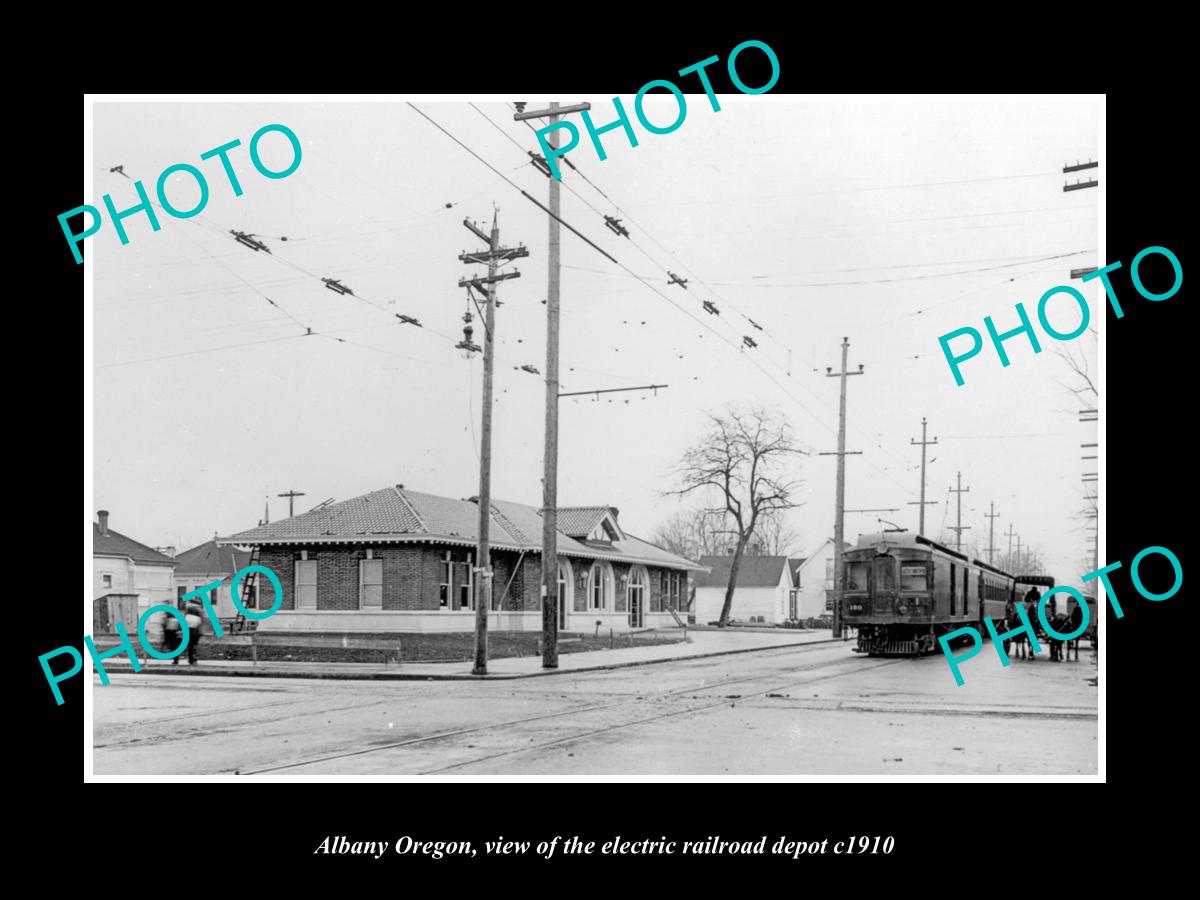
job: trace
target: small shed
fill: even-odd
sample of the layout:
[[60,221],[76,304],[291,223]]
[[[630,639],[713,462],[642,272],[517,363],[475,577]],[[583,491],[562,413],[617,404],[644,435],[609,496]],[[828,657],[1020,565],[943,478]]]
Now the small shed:
[[127,633],[136,639],[136,631],[139,612],[137,594],[112,592],[95,598],[93,602],[93,633],[116,634],[115,623],[122,623]]

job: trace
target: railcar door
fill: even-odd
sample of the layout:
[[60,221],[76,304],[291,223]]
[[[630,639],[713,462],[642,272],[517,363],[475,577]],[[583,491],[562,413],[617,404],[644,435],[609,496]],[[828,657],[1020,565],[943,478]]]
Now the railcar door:
[[897,560],[890,556],[878,556],[873,560],[872,569],[874,608],[875,614],[894,615],[897,601],[898,581]]

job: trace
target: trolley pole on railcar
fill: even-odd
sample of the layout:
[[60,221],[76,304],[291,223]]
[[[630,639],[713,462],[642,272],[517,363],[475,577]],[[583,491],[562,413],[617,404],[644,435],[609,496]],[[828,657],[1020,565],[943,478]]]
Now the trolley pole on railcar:
[[836,455],[838,459],[837,463],[834,565],[834,596],[832,630],[832,637],[842,637],[842,597],[844,580],[843,563],[845,481],[845,455],[861,454],[862,451],[846,451],[845,446],[846,424],[846,379],[848,375],[864,375],[862,363],[857,372],[847,372],[848,337],[844,337],[842,347],[841,373],[834,374],[831,367],[827,367],[827,377],[840,377],[840,395],[838,449],[836,453],[824,452],[818,455]]

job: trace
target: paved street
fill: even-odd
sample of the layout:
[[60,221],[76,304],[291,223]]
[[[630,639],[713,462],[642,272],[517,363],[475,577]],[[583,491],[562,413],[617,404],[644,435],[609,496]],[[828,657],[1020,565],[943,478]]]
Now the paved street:
[[109,687],[93,680],[95,774],[391,775],[756,774],[1095,774],[1097,770],[1097,671],[1091,651],[1082,651],[1079,662],[1051,663],[1046,657],[1001,668],[990,647],[964,666],[965,687],[957,688],[941,654],[919,659],[863,659],[844,645],[819,644],[528,679],[485,681],[355,681],[223,677],[200,678],[115,674]]

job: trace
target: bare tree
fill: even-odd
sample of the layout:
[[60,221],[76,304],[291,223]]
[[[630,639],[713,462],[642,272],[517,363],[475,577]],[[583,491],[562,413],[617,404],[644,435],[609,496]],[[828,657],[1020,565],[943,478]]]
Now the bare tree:
[[764,513],[756,530],[756,535],[746,548],[746,554],[753,556],[788,556],[795,551],[799,543],[800,535],[786,517],[786,510],[780,509]]
[[[1086,404],[1085,408],[1098,409],[1099,394],[1097,373],[1098,327],[1090,326],[1085,337],[1075,345],[1068,345],[1057,350],[1058,355],[1065,361],[1073,376],[1071,383],[1062,385],[1081,403]],[[1098,483],[1084,483],[1084,507],[1076,513],[1076,518],[1085,526],[1098,517]],[[1099,565],[1097,537],[1093,536],[1088,570]]]
[[712,504],[705,509],[726,516],[736,540],[719,626],[728,624],[740,564],[747,547],[765,518],[799,505],[791,499],[800,484],[786,476],[787,457],[804,453],[795,444],[786,420],[761,408],[741,409],[731,407],[722,414],[709,413],[708,431],[701,440],[684,454],[678,470],[679,489],[669,493],[676,496],[699,494]]
[[701,506],[676,512],[661,524],[651,537],[651,543],[688,559],[696,560],[703,556],[722,554],[728,542],[723,509],[719,515]]
[[1046,565],[1042,551],[1034,545],[1022,545],[1019,556],[1016,550],[996,556],[995,566],[1014,576],[1045,574]]
[[1099,395],[1097,374],[1095,370],[1098,342],[1098,330],[1094,325],[1087,328],[1087,336],[1076,345],[1072,343],[1055,351],[1066,363],[1073,375],[1073,383],[1064,386],[1082,402],[1096,403]]

